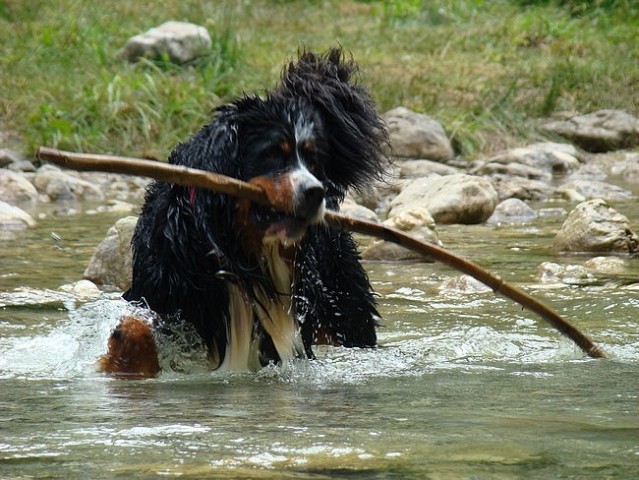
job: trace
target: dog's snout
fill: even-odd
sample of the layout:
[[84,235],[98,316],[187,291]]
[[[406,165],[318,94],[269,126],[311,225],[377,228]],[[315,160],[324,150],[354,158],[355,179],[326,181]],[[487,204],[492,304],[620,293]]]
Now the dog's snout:
[[313,222],[319,220],[323,216],[324,210],[325,188],[317,180],[307,182],[299,188],[296,202],[295,215]]
[[310,210],[317,210],[320,206],[324,200],[325,190],[323,186],[319,185],[315,185],[308,188],[303,192],[304,202]]

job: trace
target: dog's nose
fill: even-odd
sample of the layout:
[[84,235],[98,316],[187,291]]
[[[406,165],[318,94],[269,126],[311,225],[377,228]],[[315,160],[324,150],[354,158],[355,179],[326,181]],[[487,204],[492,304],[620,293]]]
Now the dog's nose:
[[310,220],[322,215],[325,193],[325,188],[320,184],[312,184],[305,187],[300,193],[299,201],[295,212],[296,216]]
[[315,210],[320,207],[321,204],[324,199],[325,189],[321,186],[313,186],[306,189],[303,193],[304,197],[304,201],[310,210]]

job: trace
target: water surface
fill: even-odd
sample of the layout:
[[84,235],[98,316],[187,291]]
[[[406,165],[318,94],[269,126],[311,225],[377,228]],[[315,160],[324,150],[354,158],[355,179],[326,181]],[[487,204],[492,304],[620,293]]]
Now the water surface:
[[[379,348],[370,350],[318,347],[316,360],[267,367],[255,373],[234,375],[208,371],[199,358],[175,358],[174,369],[153,380],[114,380],[95,372],[95,359],[104,352],[106,340],[119,315],[128,309],[116,291],[85,298],[60,291],[59,286],[79,280],[93,250],[117,216],[82,213],[92,205],[76,205],[77,215],[55,215],[56,206],[45,209],[36,229],[2,234],[0,261],[0,478],[140,478],[385,479],[636,478],[639,467],[639,331],[639,259],[624,257],[625,269],[617,274],[595,274],[596,280],[586,285],[542,285],[535,276],[542,261],[582,264],[587,257],[555,258],[547,250],[562,218],[545,218],[520,227],[457,226],[438,227],[445,245],[543,298],[612,354],[609,360],[591,360],[536,316],[492,292],[462,292],[440,288],[444,280],[459,275],[445,266],[423,263],[366,263],[384,317]],[[635,200],[613,205],[639,228],[639,214]]]

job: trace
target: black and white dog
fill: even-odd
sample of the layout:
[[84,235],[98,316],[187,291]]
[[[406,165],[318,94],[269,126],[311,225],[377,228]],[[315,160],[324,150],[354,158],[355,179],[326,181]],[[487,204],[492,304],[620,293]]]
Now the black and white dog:
[[[211,122],[171,152],[170,163],[215,172],[259,185],[276,204],[286,206],[285,213],[209,191],[160,182],[150,185],[133,239],[133,276],[131,288],[123,295],[126,300],[143,302],[167,322],[180,320],[192,324],[204,342],[215,365],[228,370],[244,370],[300,356],[313,357],[312,345],[321,343],[353,347],[375,347],[377,312],[373,293],[350,232],[331,228],[321,222],[326,209],[338,210],[349,188],[361,188],[382,175],[384,160],[382,149],[387,132],[367,91],[353,81],[358,66],[337,47],[324,54],[301,51],[298,60],[285,67],[280,84],[262,97],[248,95],[217,109]],[[116,328],[109,341],[109,353],[100,361],[104,371],[152,375],[157,373],[157,362],[145,368],[139,352],[153,353],[153,346],[139,344],[153,340],[153,336],[130,317]]]

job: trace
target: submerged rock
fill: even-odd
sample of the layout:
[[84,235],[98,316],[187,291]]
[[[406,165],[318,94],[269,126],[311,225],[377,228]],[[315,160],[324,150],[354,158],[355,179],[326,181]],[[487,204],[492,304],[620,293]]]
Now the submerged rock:
[[580,203],[571,211],[553,241],[551,249],[556,253],[634,253],[639,251],[639,238],[635,232],[631,230],[628,219],[609,206],[604,200],[596,199]]
[[599,273],[616,274],[624,272],[626,268],[626,262],[620,258],[608,256],[602,256],[598,257],[595,257],[585,262],[584,265],[588,270]]
[[538,279],[543,283],[562,283],[572,285],[585,285],[593,283],[595,281],[595,277],[584,267],[579,265],[562,265],[551,262],[544,262],[538,266]]
[[470,294],[490,292],[493,290],[488,286],[471,276],[466,274],[449,278],[443,281],[437,289],[443,294]]

